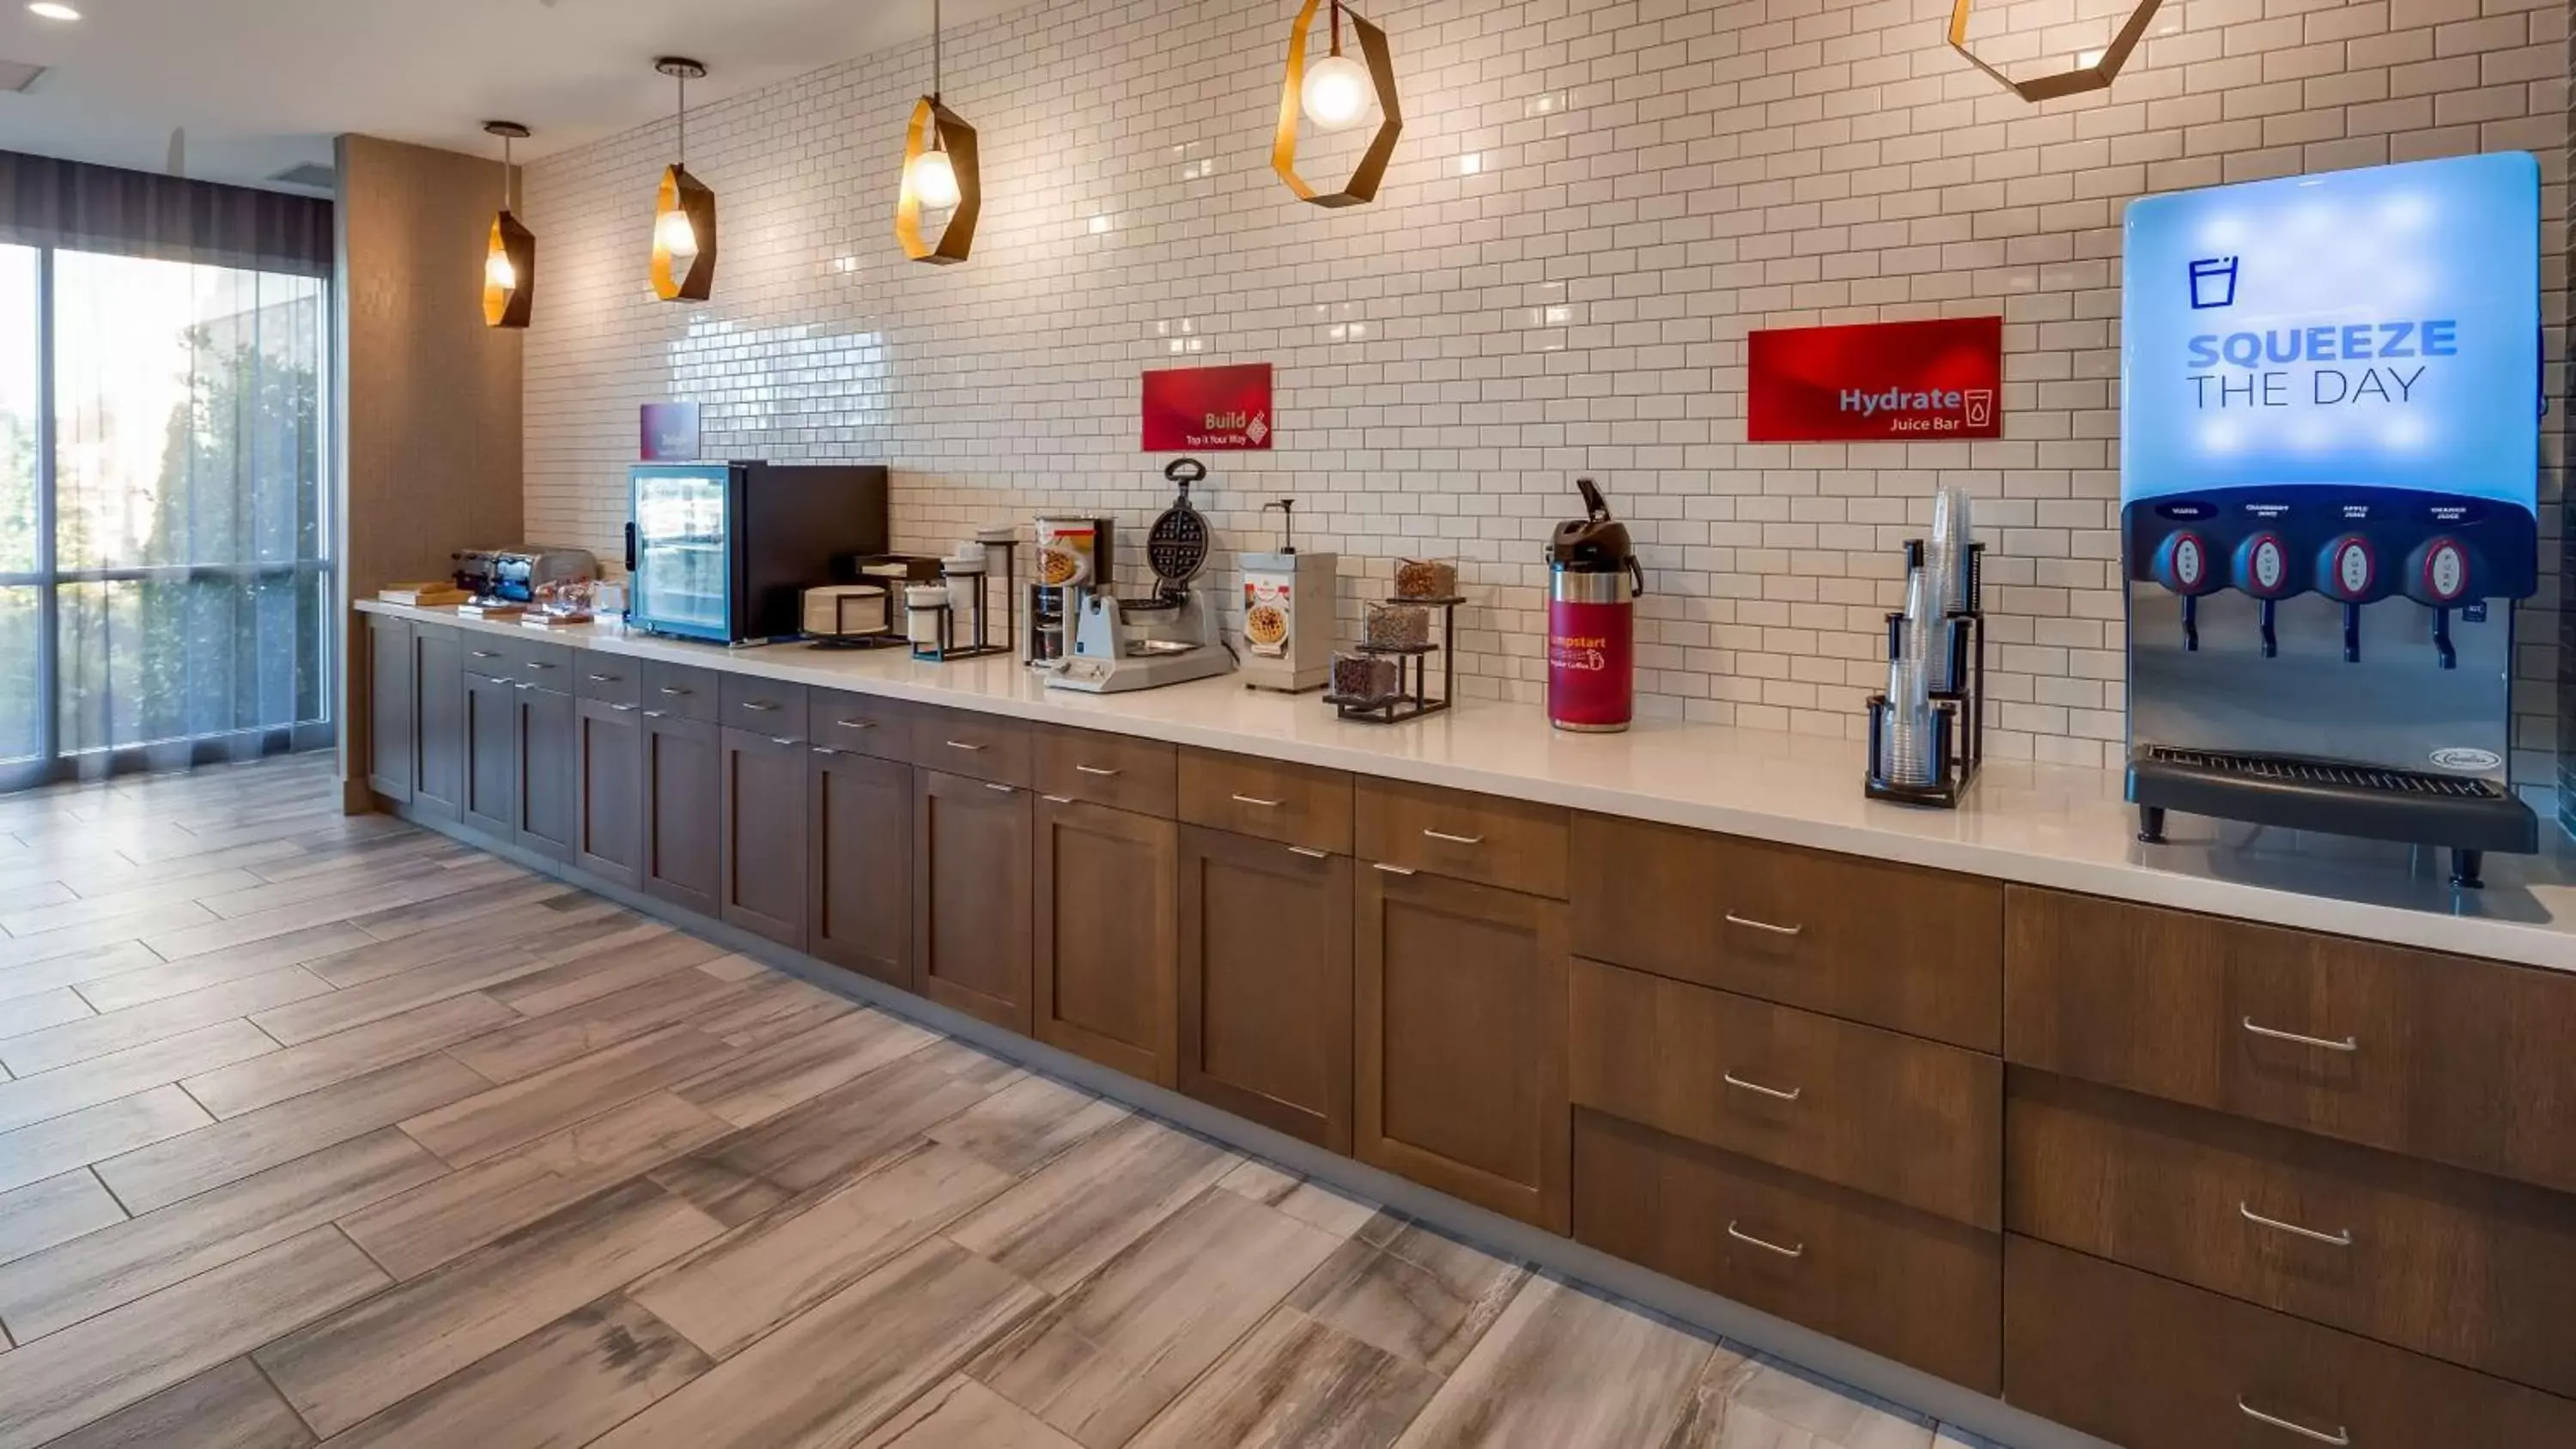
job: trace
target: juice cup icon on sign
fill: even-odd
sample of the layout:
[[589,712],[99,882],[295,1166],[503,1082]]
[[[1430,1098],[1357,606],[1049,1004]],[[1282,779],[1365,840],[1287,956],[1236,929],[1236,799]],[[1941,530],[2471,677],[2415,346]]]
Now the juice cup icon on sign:
[[1964,425],[1969,428],[1984,428],[1991,422],[1994,396],[1992,390],[1970,389],[1963,392],[1964,414]]
[[2192,260],[2188,265],[2191,308],[2197,310],[2232,307],[2236,290],[2238,259],[2231,256]]

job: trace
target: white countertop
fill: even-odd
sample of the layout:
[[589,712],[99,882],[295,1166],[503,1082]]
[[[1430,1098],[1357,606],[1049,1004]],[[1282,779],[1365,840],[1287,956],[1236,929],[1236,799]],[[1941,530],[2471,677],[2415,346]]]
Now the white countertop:
[[2447,854],[2172,815],[2165,846],[2140,845],[2118,772],[1990,760],[1959,810],[1922,809],[1866,800],[1857,743],[1675,722],[1643,721],[1622,735],[1557,733],[1534,706],[1468,700],[1420,721],[1391,726],[1343,722],[1317,697],[1253,692],[1231,677],[1104,697],[1050,689],[1025,666],[1005,656],[946,664],[914,662],[904,649],[842,651],[787,644],[731,649],[633,633],[614,623],[541,630],[366,600],[362,611],[819,686],[1147,737],[2154,904],[2576,971],[2576,862],[2545,822],[2543,855],[2486,857],[2484,890],[2455,893],[2446,883]]

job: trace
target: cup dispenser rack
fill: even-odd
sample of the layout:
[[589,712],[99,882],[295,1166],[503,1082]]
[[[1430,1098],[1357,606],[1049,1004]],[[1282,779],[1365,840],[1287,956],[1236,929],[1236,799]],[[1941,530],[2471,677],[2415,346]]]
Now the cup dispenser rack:
[[[1926,685],[1929,716],[1918,723],[1928,731],[1923,750],[1932,768],[1909,779],[1890,757],[1901,728],[1896,705],[1885,692],[1871,695],[1867,702],[1867,767],[1864,787],[1867,798],[1935,808],[1956,808],[1981,766],[1985,672],[1983,643],[1982,580],[1983,543],[1968,543],[1962,608],[1948,610],[1931,631],[1934,668]],[[1892,666],[1903,658],[1907,616],[1901,611],[1887,614],[1888,656]],[[1924,567],[1925,542],[1917,538],[1904,544],[1908,572]]]

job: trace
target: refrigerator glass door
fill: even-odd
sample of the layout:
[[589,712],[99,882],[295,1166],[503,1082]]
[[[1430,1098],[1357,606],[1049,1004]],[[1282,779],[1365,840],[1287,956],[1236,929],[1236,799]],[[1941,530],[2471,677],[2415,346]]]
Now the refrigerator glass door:
[[633,476],[633,518],[636,530],[636,564],[631,581],[630,615],[635,622],[648,628],[722,641],[730,638],[729,569],[728,469],[720,467],[637,469]]

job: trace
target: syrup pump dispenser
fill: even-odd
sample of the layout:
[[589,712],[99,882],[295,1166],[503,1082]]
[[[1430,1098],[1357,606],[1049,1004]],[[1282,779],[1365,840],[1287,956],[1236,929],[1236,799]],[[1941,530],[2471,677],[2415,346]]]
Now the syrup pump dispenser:
[[1276,508],[1282,515],[1279,547],[1273,552],[1243,554],[1243,636],[1246,646],[1239,668],[1248,688],[1294,693],[1321,687],[1329,681],[1334,634],[1337,557],[1334,553],[1299,552],[1293,541],[1293,497],[1262,504],[1263,515]]

